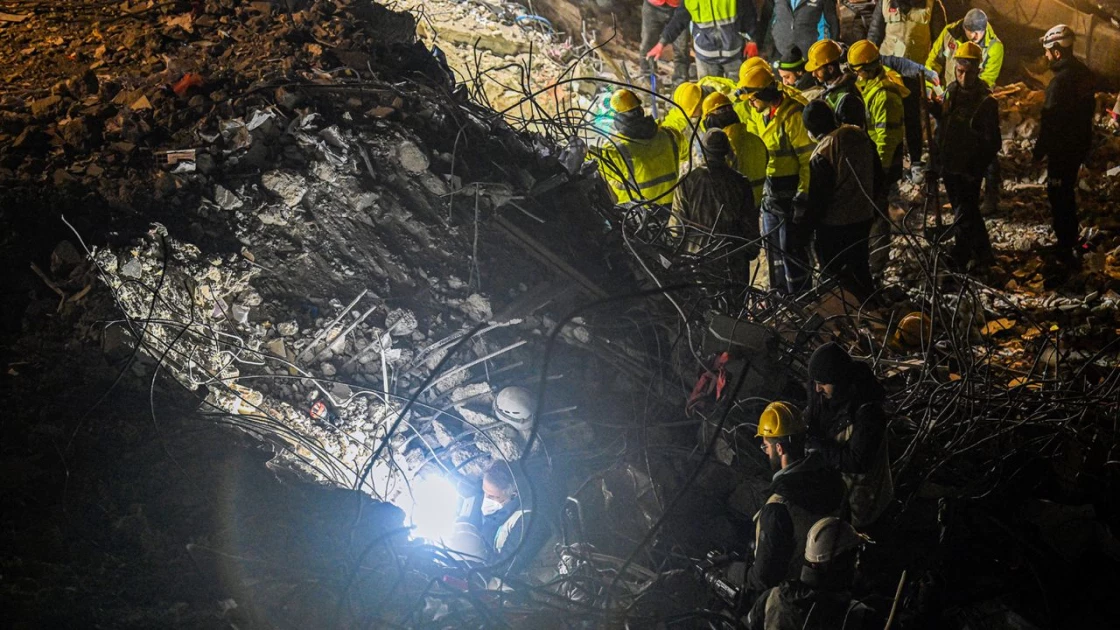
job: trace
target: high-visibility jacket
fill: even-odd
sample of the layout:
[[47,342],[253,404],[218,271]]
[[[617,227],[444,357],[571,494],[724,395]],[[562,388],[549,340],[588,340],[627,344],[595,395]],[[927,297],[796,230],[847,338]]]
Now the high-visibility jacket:
[[709,89],[715,91],[722,93],[734,101],[736,97],[734,95],[738,87],[735,81],[726,77],[712,75],[708,75],[697,80],[696,83],[706,95]]
[[889,169],[893,163],[904,137],[903,109],[902,96],[897,83],[888,76],[884,71],[869,80],[860,80],[857,84],[867,109],[867,132],[875,144],[884,169]]
[[[925,65],[936,72],[942,73],[942,84],[946,85],[956,80],[954,55],[958,47],[967,40],[962,20],[947,25],[933,44]],[[990,86],[994,86],[999,76],[1004,58],[1004,46],[997,36],[989,23],[986,28],[985,34],[979,45],[983,51],[980,78]]]
[[740,32],[740,17],[738,13],[737,0],[684,0],[684,5],[691,17],[692,27],[693,49],[697,58],[704,61],[725,61],[741,58],[745,42]]
[[875,41],[878,37],[882,37],[879,49],[882,56],[901,56],[920,62],[928,57],[931,49],[931,37],[930,24],[933,13],[933,0],[919,0],[907,11],[901,10],[888,1],[880,2],[878,7],[880,15],[873,17],[868,39]]
[[617,197],[618,203],[647,200],[663,203],[671,203],[671,193],[678,180],[681,138],[676,131],[661,126],[651,139],[630,138],[620,134],[616,135],[601,149],[600,172]]
[[[765,125],[763,121],[763,114],[759,112],[749,105],[749,100],[745,99],[734,102],[733,108],[739,116],[740,120],[747,126],[747,130],[756,135],[760,136]],[[802,106],[807,105],[808,101],[807,97],[798,89],[778,83],[777,86],[787,100],[792,100],[798,103]]]
[[682,167],[688,164],[690,157],[690,148],[699,138],[698,132],[700,124],[699,117],[691,119],[685,117],[682,109],[672,106],[661,123],[662,128],[674,130],[683,141],[679,145],[679,162]]
[[785,97],[769,121],[765,121],[764,115],[760,112],[758,122],[761,126],[759,135],[768,150],[767,181],[767,194],[777,198],[792,198],[796,192],[808,194],[809,178],[809,163],[815,144],[809,137],[802,120],[802,112],[804,105],[796,99]]

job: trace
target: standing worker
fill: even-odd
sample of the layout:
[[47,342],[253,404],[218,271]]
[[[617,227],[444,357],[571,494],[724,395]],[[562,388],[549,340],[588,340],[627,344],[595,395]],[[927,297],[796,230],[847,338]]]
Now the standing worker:
[[814,145],[804,127],[801,113],[804,105],[781,90],[769,67],[764,65],[749,69],[740,84],[749,106],[758,117],[759,135],[768,150],[767,178],[762,206],[763,235],[767,255],[771,288],[793,295],[799,295],[810,287],[809,242],[810,234],[794,222],[795,215],[803,215],[807,208],[809,180],[809,161]]
[[951,263],[957,270],[976,269],[989,265],[993,261],[989,236],[979,206],[981,179],[998,153],[1001,143],[998,106],[988,85],[979,79],[982,50],[973,42],[965,42],[955,51],[954,68],[957,79],[948,86],[940,111],[937,137],[939,168],[954,214],[955,243],[950,253]]
[[711,75],[735,78],[741,62],[750,53],[757,54],[757,45],[743,36],[751,37],[757,29],[756,10],[753,0],[683,0],[662,31],[658,42],[644,56],[648,58],[659,58],[664,48],[677,38],[691,23],[691,33],[697,65],[697,76],[701,78]]
[[[857,85],[867,108],[867,132],[876,146],[884,174],[881,201],[885,201],[886,195],[892,193],[901,178],[903,165],[904,110],[903,99],[908,93],[902,85],[889,78],[882,64],[877,46],[867,40],[861,40],[850,47],[847,58],[849,65],[856,73],[858,78]],[[891,225],[888,215],[888,204],[884,202],[872,222],[870,243],[871,253],[871,270],[874,275],[881,275],[887,263],[889,256]]]
[[768,158],[768,152],[766,146],[761,139],[739,120],[739,116],[733,108],[730,99],[721,93],[716,92],[705,97],[703,104],[703,129],[721,129],[726,133],[731,145],[730,163],[735,170],[748,179],[752,189],[754,204],[756,208],[762,203]]
[[1094,75],[1073,53],[1074,33],[1068,25],[1059,24],[1048,31],[1040,40],[1054,75],[1046,90],[1046,98],[1041,112],[1040,131],[1032,153],[1035,163],[1047,159],[1047,192],[1051,208],[1052,220],[1060,262],[1072,265],[1077,260],[1074,254],[1078,245],[1079,225],[1077,213],[1076,192],[1079,169],[1091,149],[1093,136],[1093,115],[1095,110]]
[[805,126],[812,138],[818,142],[810,161],[809,210],[805,219],[815,234],[814,245],[823,274],[836,277],[841,287],[863,302],[874,292],[874,286],[870,271],[868,239],[873,219],[878,215],[875,204],[882,181],[882,171],[876,148],[864,130],[851,125],[839,126],[831,107],[821,99],[806,105],[803,114]]
[[885,412],[883,406],[886,392],[866,364],[854,361],[844,349],[833,341],[819,347],[811,356],[808,367],[809,376],[807,421],[810,435],[810,449],[815,447],[828,465],[840,471],[848,490],[847,501],[852,524],[861,528],[868,527],[875,522],[893,499],[893,482],[889,465]]
[[820,518],[836,515],[843,508],[845,489],[844,484],[836,470],[827,466],[819,454],[805,452],[806,426],[799,409],[786,402],[776,401],[769,404],[760,416],[756,437],[762,437],[762,448],[774,473],[770,487],[770,496],[756,516],[754,562],[747,572],[744,591],[748,594],[745,602],[788,579],[796,579],[800,574],[809,531]]
[[823,39],[813,44],[809,49],[807,62],[805,67],[825,89],[816,97],[825,99],[835,109],[841,97],[850,93],[859,93],[856,86],[857,78],[854,73],[843,71],[840,64],[843,59],[843,51],[838,43],[830,39]]
[[806,91],[820,87],[818,82],[805,68],[806,62],[801,49],[795,46],[791,49],[790,53],[783,57],[776,65],[781,80],[784,85],[795,88],[806,95],[807,101],[813,98]]
[[702,89],[696,82],[683,82],[675,88],[672,99],[676,107],[667,107],[668,111],[661,123],[662,128],[673,130],[684,140],[680,145],[680,154],[679,159],[682,170],[686,171],[694,166],[691,160],[691,146],[698,140],[701,117]]
[[854,600],[851,593],[856,576],[860,551],[869,539],[855,530],[851,525],[836,517],[826,517],[816,522],[809,531],[799,580],[785,582],[759,596],[748,615],[746,627],[750,630],[878,630],[884,627],[884,621],[878,613],[861,602]]
[[786,57],[795,46],[803,51],[807,50],[816,42],[821,39],[840,37],[840,27],[836,9],[837,3],[831,0],[774,0],[771,31],[779,57]]
[[719,128],[706,131],[702,145],[704,163],[688,172],[677,187],[673,201],[673,211],[669,219],[670,234],[684,239],[685,249],[692,254],[703,253],[707,259],[718,261],[722,277],[733,283],[746,281],[750,278],[749,263],[757,257],[759,249],[759,216],[749,181],[730,165],[731,145],[726,134]]
[[[994,87],[1000,75],[1004,58],[1004,46],[994,32],[985,12],[979,9],[970,9],[962,20],[947,25],[933,44],[925,65],[939,74],[944,70],[942,85],[957,79],[954,68],[957,50],[965,43],[975,44],[981,51],[979,78],[990,87]],[[985,175],[983,213],[991,213],[997,209],[1000,197],[1001,177],[999,160],[995,159],[991,162]]]
[[[664,29],[681,3],[681,0],[642,0],[641,19],[641,37],[639,67],[644,77],[649,77],[655,70],[653,62],[646,56],[657,43]],[[683,28],[673,42],[673,83],[679,85],[689,79],[689,62],[688,34]]]
[[617,203],[644,201],[665,204],[671,203],[671,193],[678,179],[681,137],[675,131],[661,127],[643,111],[640,101],[632,91],[620,88],[611,96],[610,103],[615,114],[614,125],[617,135],[605,146],[600,149],[599,171],[615,195]]
[[878,45],[880,52],[885,56],[901,56],[919,63],[926,61],[931,51],[931,22],[933,15],[934,0],[877,0],[875,10],[872,14],[867,39]]

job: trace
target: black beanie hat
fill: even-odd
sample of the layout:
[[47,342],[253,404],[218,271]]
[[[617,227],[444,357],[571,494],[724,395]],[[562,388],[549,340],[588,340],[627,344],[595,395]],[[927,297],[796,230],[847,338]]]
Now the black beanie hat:
[[841,346],[834,342],[829,342],[816,349],[811,356],[808,367],[809,377],[811,381],[823,384],[845,384],[851,377],[853,361],[849,354]]
[[802,70],[806,64],[806,60],[803,56],[802,51],[797,46],[793,46],[787,54],[782,57],[777,65],[780,70],[793,71]]
[[703,141],[704,152],[713,157],[720,158],[727,156],[731,151],[731,146],[728,138],[725,132],[721,129],[713,129],[708,131]]
[[857,94],[852,93],[848,93],[841,96],[836,105],[836,118],[839,123],[853,125],[862,128],[866,128],[867,124],[867,115],[865,103]]
[[804,108],[802,114],[804,126],[809,133],[819,138],[828,134],[837,128],[837,122],[833,111],[830,105],[825,101],[821,99],[816,99],[809,102]]

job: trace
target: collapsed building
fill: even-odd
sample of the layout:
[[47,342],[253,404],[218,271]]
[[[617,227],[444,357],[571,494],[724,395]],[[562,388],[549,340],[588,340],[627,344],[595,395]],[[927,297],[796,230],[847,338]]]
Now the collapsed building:
[[[3,3],[0,25],[9,66],[0,95],[0,153],[7,273],[8,487],[7,599],[21,622],[92,615],[95,624],[265,627],[694,624],[723,605],[694,568],[710,552],[744,552],[770,475],[753,438],[758,414],[769,399],[803,401],[807,354],[825,340],[839,340],[867,359],[892,394],[891,451],[899,504],[879,553],[870,555],[869,590],[895,600],[900,624],[917,627],[932,615],[950,627],[1049,627],[1059,618],[1096,623],[1089,601],[1115,583],[1115,419],[1118,413],[1120,239],[1113,204],[1120,182],[1120,141],[1107,92],[1098,95],[1097,150],[1082,182],[1088,252],[1082,270],[1061,288],[1049,286],[1037,249],[1046,232],[1040,169],[1028,159],[1043,96],[1035,77],[1000,88],[1006,208],[988,221],[999,256],[995,282],[967,282],[946,290],[923,231],[938,211],[919,186],[905,188],[883,309],[859,310],[830,285],[797,302],[751,287],[738,296],[710,292],[706,267],[668,246],[648,218],[617,213],[585,156],[603,94],[636,70],[604,13],[550,2],[551,19],[514,4],[428,2],[399,13],[368,1]],[[539,501],[555,495],[556,572],[550,585],[479,594],[453,555],[411,534],[427,479],[476,479],[494,461],[546,463]],[[529,432],[502,419],[494,399],[507,386],[530,391],[536,420]],[[911,310],[929,314],[929,340],[914,346],[897,342],[897,321]],[[1111,577],[1074,594],[1070,579],[1092,564]],[[82,593],[70,606],[55,601],[66,590]]]

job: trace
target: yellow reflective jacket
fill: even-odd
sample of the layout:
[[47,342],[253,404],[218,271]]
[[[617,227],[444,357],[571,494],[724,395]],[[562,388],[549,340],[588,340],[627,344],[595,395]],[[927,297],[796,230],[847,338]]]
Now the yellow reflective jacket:
[[697,84],[706,94],[708,89],[722,93],[733,100],[736,99],[734,95],[737,89],[737,84],[734,80],[720,76],[710,75],[701,78],[696,81]]
[[677,182],[680,157],[681,136],[675,131],[665,127],[660,127],[651,139],[630,138],[619,134],[612,136],[606,145],[601,148],[599,171],[614,193],[618,203],[633,201],[650,200],[660,203],[670,203],[671,193]]
[[[771,194],[778,192],[784,196],[792,197],[794,192],[808,194],[809,178],[809,162],[815,144],[809,137],[802,120],[803,103],[793,98],[785,97],[770,120],[766,122],[763,114],[757,112],[761,133],[757,134],[766,146],[768,153],[767,177],[770,181]],[[791,185],[781,185],[782,191],[774,190],[775,181],[785,178],[791,181],[796,178],[796,192]]]
[[681,166],[688,166],[690,158],[690,148],[693,143],[699,140],[699,136],[695,134],[699,128],[700,122],[699,117],[692,119],[687,119],[680,108],[672,107],[661,123],[662,128],[674,130],[682,140],[679,147],[679,161]]
[[884,169],[889,169],[902,142],[904,135],[903,110],[902,97],[897,85],[885,72],[868,80],[861,80],[856,83],[867,107],[867,132],[875,144]]
[[[959,45],[967,40],[962,20],[947,25],[933,44],[925,65],[942,76],[942,85],[947,85],[955,80],[955,70],[956,64],[953,57]],[[990,86],[994,86],[999,77],[1004,59],[1004,46],[989,23],[986,28],[985,34],[979,45],[983,51],[980,78]]]

